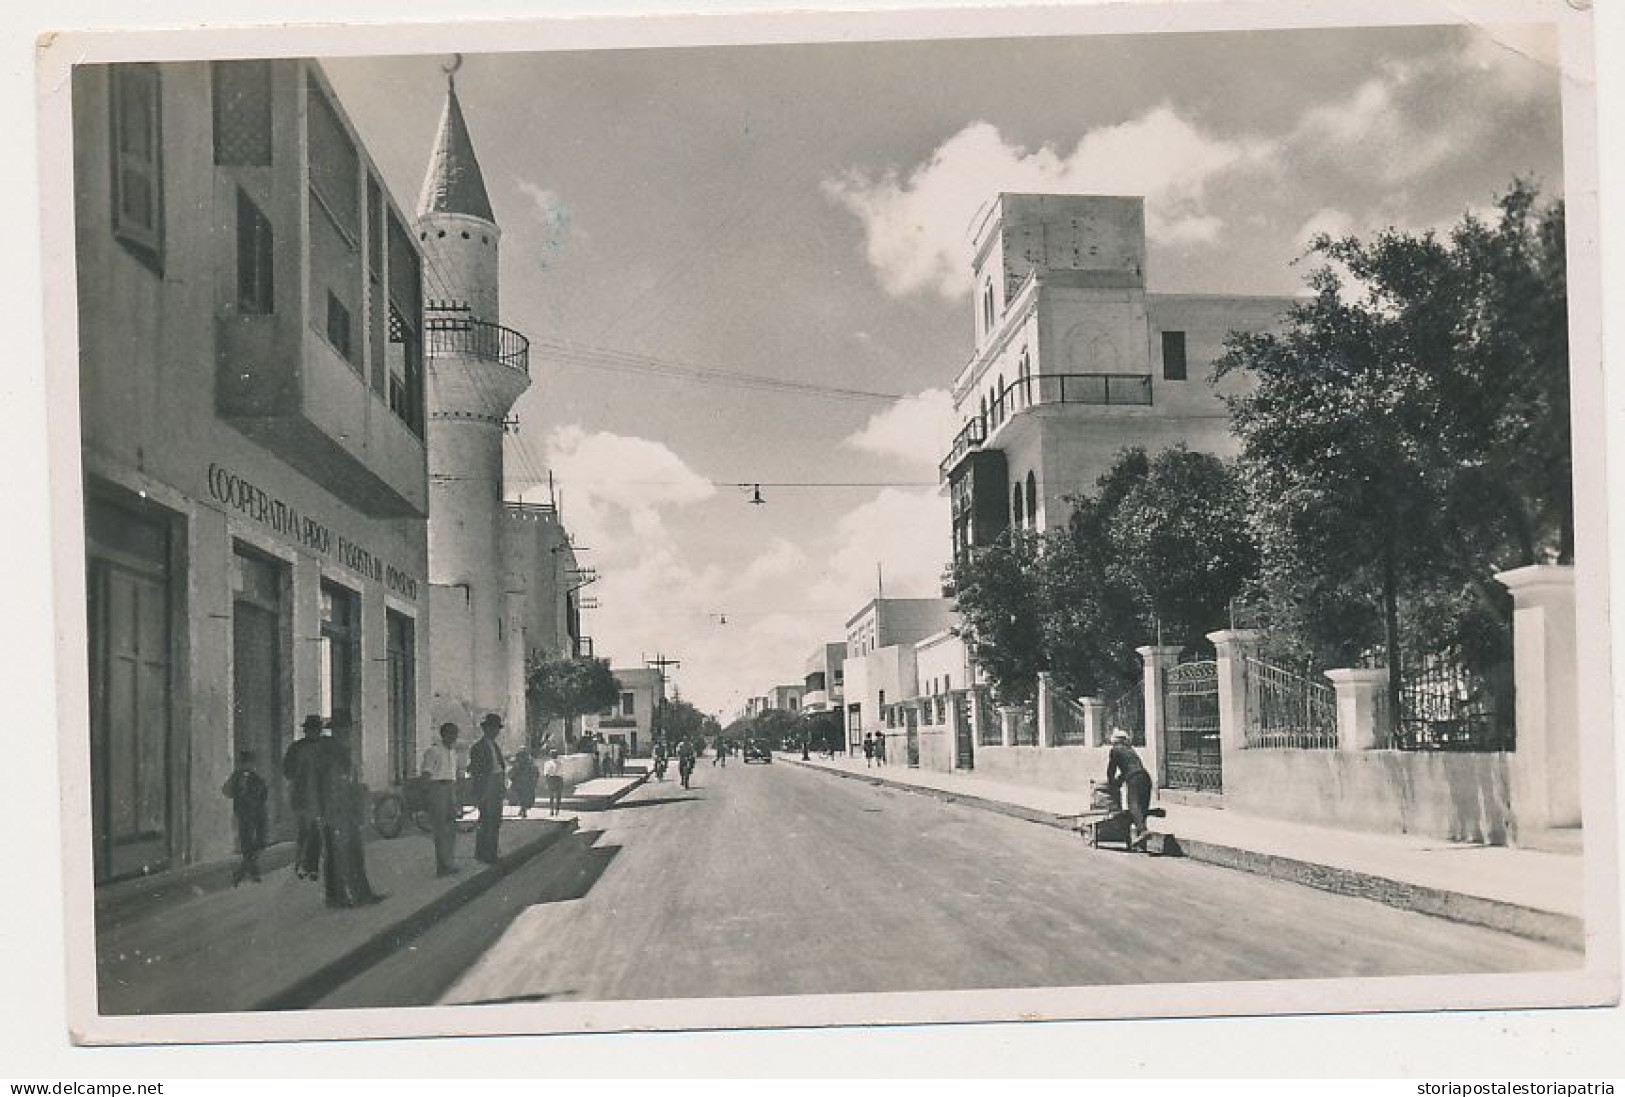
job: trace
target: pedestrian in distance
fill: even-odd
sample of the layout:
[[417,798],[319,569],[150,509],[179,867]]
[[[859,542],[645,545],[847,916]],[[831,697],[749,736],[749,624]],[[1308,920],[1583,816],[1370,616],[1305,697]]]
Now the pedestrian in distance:
[[528,749],[521,749],[516,752],[509,774],[509,800],[518,807],[519,818],[527,818],[529,810],[534,806],[539,776],[539,771]]
[[295,873],[297,878],[314,880],[318,878],[323,852],[323,822],[320,811],[319,790],[324,753],[328,744],[322,737],[324,722],[320,715],[310,714],[301,723],[302,737],[290,744],[282,760],[283,773],[289,792],[289,801],[296,823]]
[[549,804],[549,816],[559,815],[561,809],[563,782],[563,773],[558,750],[549,751],[549,757],[541,769]]
[[499,837],[504,799],[504,775],[506,771],[506,760],[497,742],[503,724],[501,717],[493,713],[481,718],[482,738],[475,743],[470,753],[468,772],[473,785],[474,799],[479,811],[479,820],[476,833],[475,858],[483,863],[496,864],[499,858]]
[[1148,834],[1147,819],[1152,788],[1152,778],[1132,746],[1128,732],[1116,728],[1110,735],[1110,749],[1106,774],[1111,797],[1114,802],[1121,803],[1122,791],[1126,789],[1126,807],[1130,814],[1132,831],[1129,848],[1143,847]]
[[323,872],[327,905],[331,907],[346,908],[376,903],[384,898],[372,889],[366,874],[361,825],[367,813],[366,791],[360,782],[352,752],[350,719],[347,712],[336,711],[330,721],[332,734],[323,749],[320,785],[325,861]]
[[883,731],[876,734],[874,745],[874,753],[876,765],[882,768],[886,763],[886,735]]
[[867,769],[872,766],[875,753],[875,736],[871,733],[866,733],[863,742],[863,752]]
[[696,762],[696,756],[693,743],[685,739],[679,747],[678,756],[679,774],[682,786],[685,790],[690,788],[690,781]]
[[420,776],[426,782],[428,810],[430,816],[437,876],[449,876],[460,872],[455,863],[458,808],[456,786],[460,767],[456,745],[460,733],[457,723],[447,721],[439,728],[441,744],[429,746],[424,752],[420,764]]
[[265,846],[268,826],[268,787],[255,768],[255,752],[244,748],[239,754],[237,767],[224,784],[222,791],[232,802],[241,859],[233,877],[233,887],[238,886],[246,877],[256,883],[262,882],[257,858]]

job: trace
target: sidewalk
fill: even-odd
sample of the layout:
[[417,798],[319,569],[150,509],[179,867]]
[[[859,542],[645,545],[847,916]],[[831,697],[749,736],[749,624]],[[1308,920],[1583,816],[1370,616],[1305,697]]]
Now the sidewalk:
[[[1152,827],[1175,834],[1182,852],[1193,859],[1270,876],[1577,949],[1583,948],[1583,863],[1575,842],[1572,853],[1476,845],[1405,835],[1375,834],[1310,826],[1219,809],[1164,802],[1167,816]],[[889,765],[866,768],[862,760],[843,757],[802,761],[792,754],[779,756],[792,764],[905,789],[1069,830],[1075,821],[1058,817],[1083,811],[1087,791],[1069,792],[995,782],[960,773],[946,773]]]
[[437,877],[431,837],[409,822],[397,839],[379,839],[369,828],[365,850],[368,879],[385,900],[363,908],[328,909],[321,883],[296,879],[291,866],[291,842],[271,847],[261,857],[263,882],[230,886],[235,860],[191,866],[145,880],[120,882],[98,889],[96,901],[99,1007],[103,1014],[142,1014],[303,1008],[397,949],[430,924],[481,894],[577,827],[584,814],[610,806],[648,778],[644,772],[620,778],[601,778],[581,783],[563,801],[560,816],[548,818],[545,797],[521,820],[516,806],[505,806],[498,864],[487,866],[473,860],[473,813],[463,819],[457,842],[458,875]]

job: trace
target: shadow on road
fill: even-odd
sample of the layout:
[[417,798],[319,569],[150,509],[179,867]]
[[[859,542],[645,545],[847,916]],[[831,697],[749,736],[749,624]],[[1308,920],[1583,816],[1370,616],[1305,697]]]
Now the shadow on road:
[[601,810],[608,812],[628,810],[662,805],[697,801],[702,798],[695,796],[685,796],[660,797],[634,801],[628,800],[621,800]]
[[577,831],[558,843],[547,852],[545,874],[538,888],[529,898],[530,904],[541,904],[579,899],[587,895],[621,850],[619,846],[596,846],[596,841],[603,835],[603,831]]

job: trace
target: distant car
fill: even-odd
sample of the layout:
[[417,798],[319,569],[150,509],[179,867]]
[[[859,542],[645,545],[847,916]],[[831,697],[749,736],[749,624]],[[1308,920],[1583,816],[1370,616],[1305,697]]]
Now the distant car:
[[746,763],[756,762],[771,763],[773,759],[771,752],[765,744],[757,743],[748,743],[744,749],[743,758]]

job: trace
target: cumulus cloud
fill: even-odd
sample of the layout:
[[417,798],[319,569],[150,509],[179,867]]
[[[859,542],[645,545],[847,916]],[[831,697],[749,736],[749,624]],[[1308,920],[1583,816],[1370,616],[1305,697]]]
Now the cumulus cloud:
[[951,300],[966,295],[969,285],[969,231],[976,214],[997,191],[1145,195],[1147,234],[1154,242],[1205,243],[1215,241],[1224,223],[1206,204],[1206,185],[1220,174],[1266,155],[1267,148],[1207,135],[1171,108],[1163,105],[1136,119],[1086,132],[1069,152],[1049,146],[1029,150],[1009,143],[995,126],[981,121],[967,126],[936,149],[926,162],[906,172],[854,169],[822,184],[826,195],[849,210],[863,222],[868,257],[886,291],[899,296],[930,289]]
[[933,468],[943,456],[956,428],[952,397],[946,389],[929,389],[910,399],[901,400],[873,416],[865,426],[843,440],[845,446],[879,456],[895,458],[916,465]]
[[827,566],[810,591],[818,604],[842,609],[848,616],[875,594],[878,564],[887,597],[927,597],[940,595],[940,575],[950,553],[951,529],[948,502],[936,489],[886,489],[841,517],[828,543]]

